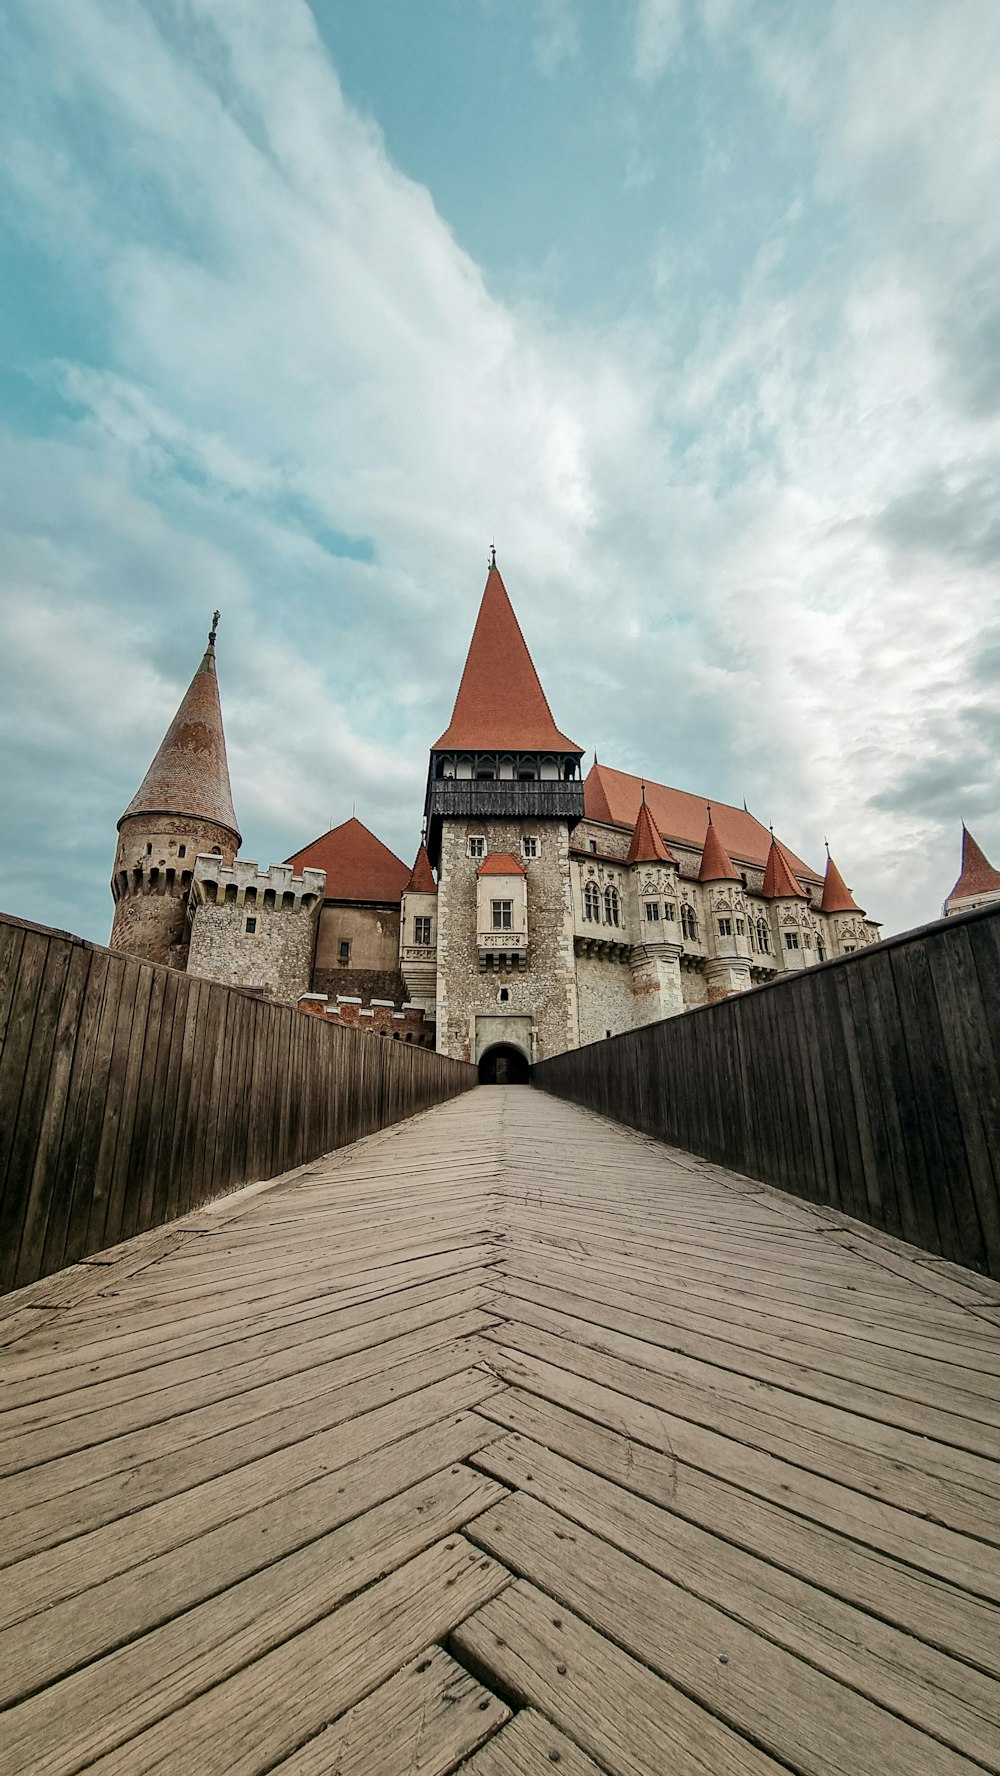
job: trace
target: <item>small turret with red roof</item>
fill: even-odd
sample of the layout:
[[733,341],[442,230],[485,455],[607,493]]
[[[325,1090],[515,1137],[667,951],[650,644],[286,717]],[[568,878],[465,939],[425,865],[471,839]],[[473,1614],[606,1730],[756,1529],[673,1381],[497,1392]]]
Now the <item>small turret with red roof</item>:
[[947,898],[944,909],[946,916],[974,910],[980,906],[991,904],[1000,900],[1000,872],[993,867],[980,846],[963,822],[961,871],[958,879]]
[[713,824],[711,804],[708,808],[708,822],[699,873],[699,881],[704,884],[732,880],[740,880],[739,872],[735,868]]

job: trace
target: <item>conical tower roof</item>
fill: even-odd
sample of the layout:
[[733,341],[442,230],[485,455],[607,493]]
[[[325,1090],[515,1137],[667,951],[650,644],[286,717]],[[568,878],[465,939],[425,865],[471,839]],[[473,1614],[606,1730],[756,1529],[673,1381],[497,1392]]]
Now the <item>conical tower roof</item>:
[[763,896],[768,899],[791,898],[808,898],[793,873],[777,841],[772,837],[761,891]]
[[557,729],[494,557],[492,561],[450,724],[431,750],[449,749],[569,752],[579,754],[583,750]]
[[963,823],[962,862],[961,874],[948,897],[948,902],[957,899],[965,899],[1000,891],[1000,872],[994,869],[978,844]]
[[404,892],[412,892],[436,894],[437,888],[426,847],[422,844],[419,849],[408,881]]
[[676,864],[676,860],[666,846],[654,823],[647,804],[643,797],[633,831],[630,847],[626,859],[627,864],[655,861]]
[[171,814],[213,822],[235,835],[238,847],[241,839],[233,804],[217,677],[215,649],[218,616],[216,612],[206,651],[140,787],[119,821],[119,829],[128,818],[141,814]]
[[820,911],[828,914],[850,912],[862,913],[834,861],[828,851],[828,858]]
[[720,839],[712,820],[711,808],[709,808],[707,828],[699,874],[699,882],[708,883],[726,880],[740,880],[739,875]]

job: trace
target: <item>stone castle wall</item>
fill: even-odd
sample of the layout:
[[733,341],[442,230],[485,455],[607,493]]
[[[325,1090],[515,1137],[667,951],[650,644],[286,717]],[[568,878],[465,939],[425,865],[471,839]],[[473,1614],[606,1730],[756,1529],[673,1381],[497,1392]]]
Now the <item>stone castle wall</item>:
[[579,1011],[579,1042],[584,1044],[603,1039],[610,1033],[616,1035],[632,1028],[637,1021],[633,991],[632,972],[627,962],[594,956],[579,955],[576,959],[576,971]]
[[[568,833],[563,825],[541,821],[483,823],[447,820],[443,823],[438,894],[438,974],[437,1039],[439,1051],[464,1060],[475,1057],[475,1017],[529,1012],[533,1015],[536,1056],[555,1054],[576,1043],[578,1036]],[[469,835],[484,835],[490,852],[510,852],[520,857],[522,836],[537,837],[539,857],[524,861],[528,887],[528,956],[525,970],[480,969],[477,941],[477,861],[467,856]],[[499,990],[506,986],[511,996],[506,1004],[499,1001]]]
[[198,854],[216,851],[222,865],[231,864],[235,855],[235,836],[215,823],[183,816],[138,814],[124,821],[119,836],[112,882],[115,907],[109,946],[133,956],[183,970],[188,964],[189,932],[187,897]]
[[259,871],[256,864],[239,862],[227,869],[219,869],[211,858],[198,858],[192,886],[193,916],[188,967],[190,973],[231,985],[257,990],[268,998],[290,1004],[310,988],[317,927],[324,872],[307,870],[295,878],[291,866],[274,866],[268,871]]

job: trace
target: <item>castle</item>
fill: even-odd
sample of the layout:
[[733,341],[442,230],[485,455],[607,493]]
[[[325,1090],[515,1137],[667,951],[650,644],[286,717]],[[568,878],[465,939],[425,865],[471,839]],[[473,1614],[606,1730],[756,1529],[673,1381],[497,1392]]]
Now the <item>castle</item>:
[[[581,747],[557,728],[493,555],[450,723],[430,749],[422,843],[411,869],[354,816],[266,870],[239,857],[241,837],[232,800],[216,668],[216,613],[205,654],[141,786],[122,816],[113,877],[113,948],[300,1005],[305,1011],[478,1062],[484,1077],[518,1077],[535,1060],[682,1012],[877,941],[879,928],[858,905],[829,854],[821,876],[748,812],[595,763],[584,779]],[[948,911],[1000,895],[1000,880],[967,834],[962,877],[949,898]]]

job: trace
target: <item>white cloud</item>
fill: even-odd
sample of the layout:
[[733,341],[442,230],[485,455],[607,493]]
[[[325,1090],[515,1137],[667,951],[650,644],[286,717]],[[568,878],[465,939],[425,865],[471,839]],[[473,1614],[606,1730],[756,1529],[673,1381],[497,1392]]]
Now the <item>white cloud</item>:
[[638,0],[634,28],[634,71],[637,78],[648,85],[658,80],[680,46],[684,23],[683,0]]
[[[998,150],[987,125],[998,54],[940,53],[941,91],[930,73],[940,29],[921,11],[904,56],[861,9],[835,8],[832,37],[774,31],[766,8],[715,5],[711,41],[746,46],[767,89],[823,148],[816,177],[825,204],[850,203],[854,256],[789,272],[803,201],[793,202],[734,295],[707,303],[681,356],[675,326],[699,265],[662,249],[661,302],[599,326],[496,300],[422,189],[392,166],[378,133],[347,106],[304,5],[253,0],[190,0],[183,15],[97,0],[37,0],[30,17],[53,91],[28,113],[8,106],[7,161],[44,239],[63,238],[64,273],[102,305],[106,358],[48,368],[69,409],[61,439],[7,444],[0,510],[8,650],[21,664],[7,703],[7,747],[21,748],[26,782],[62,756],[100,874],[123,807],[195,662],[208,613],[223,607],[222,676],[237,803],[251,855],[285,854],[352,805],[406,856],[416,845],[426,747],[447,717],[492,534],[561,725],[614,762],[752,805],[814,861],[826,831],[851,885],[894,926],[932,915],[953,878],[960,811],[992,842],[999,748],[981,743],[992,689],[982,670],[983,637],[1000,631],[988,558],[998,418],[961,396],[957,330],[947,325],[993,237]],[[651,80],[678,47],[680,7],[646,6],[637,18],[636,71]],[[911,72],[921,90],[877,132],[877,107]],[[949,209],[945,191],[963,163],[977,190]]]

